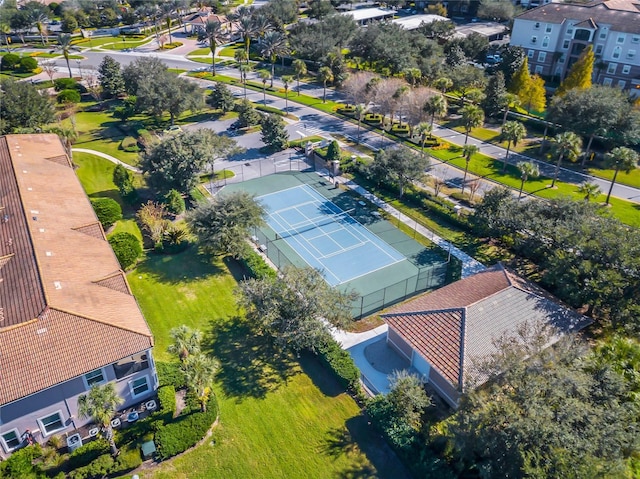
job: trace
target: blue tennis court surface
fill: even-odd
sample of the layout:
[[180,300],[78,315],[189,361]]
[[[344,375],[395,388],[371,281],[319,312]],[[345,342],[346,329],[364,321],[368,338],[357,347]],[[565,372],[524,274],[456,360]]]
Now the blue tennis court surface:
[[335,286],[404,260],[404,256],[368,230],[349,215],[351,210],[345,212],[307,185],[302,185],[264,195],[258,198],[267,210],[268,215],[266,221],[270,228],[274,230],[277,239],[282,239],[292,248],[312,267],[321,271],[329,284]]

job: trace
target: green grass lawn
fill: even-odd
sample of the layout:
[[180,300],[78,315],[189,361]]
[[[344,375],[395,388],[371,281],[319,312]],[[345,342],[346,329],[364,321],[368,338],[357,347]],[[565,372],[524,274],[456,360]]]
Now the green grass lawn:
[[[629,173],[628,174],[623,171],[620,171],[616,179],[616,183],[624,184],[632,187],[640,188],[640,168],[636,168]],[[605,179],[612,180],[614,174],[614,170],[610,169],[607,170],[603,169],[593,168],[589,168],[588,171],[589,174]]]
[[312,358],[304,357],[299,361],[273,351],[266,339],[254,333],[245,320],[239,317],[232,292],[236,285],[234,265],[196,255],[194,248],[175,256],[151,256],[129,275],[129,281],[153,332],[155,340],[154,356],[161,362],[170,358],[166,350],[169,343],[168,331],[173,327],[184,324],[204,330],[207,347],[220,359],[222,365],[215,388],[220,403],[221,423],[214,431],[213,440],[153,470],[142,472],[144,478],[272,478],[295,477],[315,478],[338,477],[405,477],[402,469],[360,414],[359,408],[349,396],[341,392],[334,379]]
[[196,56],[209,55],[210,57],[211,53],[211,52],[210,48],[206,47],[204,48],[200,48],[192,51],[187,54],[187,57]]
[[126,49],[131,48],[135,48],[146,44],[150,42],[150,40],[147,39],[143,40],[127,41],[117,40],[111,44],[103,45],[102,48],[105,49],[117,51]]
[[228,46],[222,49],[218,54],[219,56],[228,57],[234,58],[234,57],[236,50],[240,49],[244,49],[244,44],[238,43],[240,44],[237,44],[232,46]]

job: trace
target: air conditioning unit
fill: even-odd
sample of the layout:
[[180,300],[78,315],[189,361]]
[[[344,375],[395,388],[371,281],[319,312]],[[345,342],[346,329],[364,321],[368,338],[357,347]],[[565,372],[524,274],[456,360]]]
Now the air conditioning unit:
[[96,427],[89,430],[88,433],[89,437],[95,437],[97,436],[99,432],[99,428]]
[[77,433],[67,437],[67,445],[69,452],[72,452],[77,449],[83,445],[82,439],[79,433]]

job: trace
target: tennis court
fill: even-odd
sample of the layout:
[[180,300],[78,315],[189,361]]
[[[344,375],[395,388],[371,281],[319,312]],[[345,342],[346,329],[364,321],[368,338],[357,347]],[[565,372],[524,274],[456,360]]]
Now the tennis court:
[[276,234],[276,239],[283,239],[308,265],[321,271],[330,285],[336,286],[405,260],[404,256],[379,238],[355,220],[350,214],[352,210],[344,211],[312,188],[305,184],[257,197],[268,212],[266,222]]

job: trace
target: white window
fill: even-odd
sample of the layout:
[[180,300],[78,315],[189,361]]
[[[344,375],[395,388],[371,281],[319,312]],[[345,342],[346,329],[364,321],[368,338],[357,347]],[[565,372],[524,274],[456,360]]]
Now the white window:
[[624,89],[625,85],[626,85],[626,81],[622,80],[619,80],[617,84],[618,88],[623,89]]
[[87,389],[94,385],[98,385],[102,384],[106,382],[104,371],[102,369],[98,369],[85,374],[83,377]]
[[559,65],[560,64],[563,64],[565,61],[565,56],[563,53],[558,60]]
[[13,429],[4,433],[0,435],[4,449],[8,453],[19,447],[22,441],[19,434],[17,429]]
[[601,31],[599,35],[599,38],[602,39],[606,39],[607,35],[607,32],[605,31]]
[[548,47],[549,43],[549,37],[547,36],[546,35],[543,39],[542,47]]
[[538,64],[535,68],[534,73],[538,75],[542,74],[543,68],[543,66],[539,65]]
[[620,58],[621,52],[621,47],[617,46],[613,49],[612,58],[616,59]]
[[632,59],[634,58],[636,54],[636,50],[634,49],[629,49],[627,53],[627,58]]
[[529,59],[532,59],[534,55],[534,50],[528,50],[527,55]]
[[38,419],[38,422],[40,426],[40,429],[44,436],[47,436],[59,431],[65,429],[65,426],[62,417],[61,411],[58,411],[52,414]]
[[540,23],[538,22],[537,21],[534,25],[534,29],[536,29],[536,30],[540,28]]
[[148,392],[150,390],[148,376],[144,376],[129,382],[129,385],[132,397],[135,398],[140,396]]
[[603,50],[603,46],[602,44],[598,44],[597,46],[596,44],[595,54],[597,55],[601,54]]
[[538,57],[538,62],[542,63],[545,62],[546,58],[546,52],[539,52]]
[[566,35],[569,36],[573,34],[573,28],[568,28],[566,32]]
[[640,43],[640,36],[634,35],[631,40],[631,43],[636,44]]
[[625,35],[623,34],[618,34],[616,41],[617,44],[621,44],[624,43],[625,39]]
[[610,63],[608,64],[607,73],[610,74],[614,74],[616,73],[617,65],[616,63]]
[[566,50],[567,49],[568,49],[570,44],[570,40],[564,40],[563,43],[562,48]]
[[612,79],[610,78],[604,78],[603,83],[604,86],[611,86],[612,82]]
[[552,26],[547,24],[546,27],[545,32],[547,33],[551,33],[552,29]]
[[631,66],[629,65],[624,65],[622,69],[622,74],[629,74],[631,69]]
[[532,36],[530,42],[533,44],[537,43],[537,38],[536,36]]

